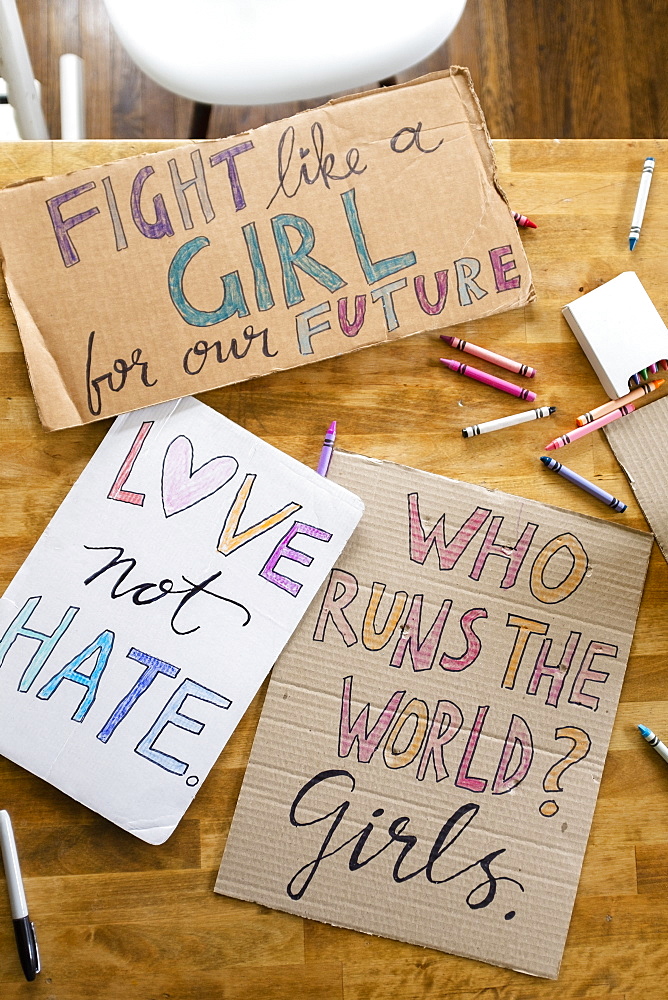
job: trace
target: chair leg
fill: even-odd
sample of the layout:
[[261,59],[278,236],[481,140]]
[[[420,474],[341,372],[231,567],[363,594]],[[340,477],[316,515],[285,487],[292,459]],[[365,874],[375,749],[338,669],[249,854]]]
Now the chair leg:
[[212,109],[210,104],[204,104],[197,102],[194,105],[191,120],[189,139],[206,139]]

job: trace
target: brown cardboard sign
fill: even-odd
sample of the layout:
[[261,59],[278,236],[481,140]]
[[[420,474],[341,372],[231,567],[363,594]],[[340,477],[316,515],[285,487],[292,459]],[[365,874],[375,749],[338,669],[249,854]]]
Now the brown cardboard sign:
[[49,429],[63,428],[326,358],[424,330],[444,327],[523,305],[534,297],[529,268],[514,221],[497,182],[493,152],[467,70],[456,68],[412,83],[339,100],[237,137],[201,142],[30,182],[0,192],[0,245],[9,295],[21,335],[42,423]]
[[275,666],[216,885],[216,891],[322,921],[447,951],[549,978],[557,976],[653,540],[647,533],[483,488],[359,456],[336,453],[329,475],[361,496],[366,506],[360,525]]

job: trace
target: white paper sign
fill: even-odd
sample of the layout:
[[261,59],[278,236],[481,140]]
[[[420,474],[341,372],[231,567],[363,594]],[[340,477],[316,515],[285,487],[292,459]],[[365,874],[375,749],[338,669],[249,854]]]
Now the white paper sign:
[[158,845],[170,836],[360,519],[364,507],[358,497],[288,457],[203,404],[188,398],[151,407],[119,417],[0,601],[0,752],[143,840]]

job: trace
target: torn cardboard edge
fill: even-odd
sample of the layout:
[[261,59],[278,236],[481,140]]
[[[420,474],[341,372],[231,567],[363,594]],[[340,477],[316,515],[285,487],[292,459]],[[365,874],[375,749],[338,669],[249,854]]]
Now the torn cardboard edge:
[[[366,514],[274,668],[214,891],[312,919],[451,953],[550,979],[557,978],[617,704],[632,643],[652,542],[648,532],[484,487],[337,450],[329,474],[344,487],[354,483]],[[449,814],[477,803],[476,814],[455,839],[449,830],[449,849],[428,880],[423,865]],[[482,895],[476,862],[484,854],[497,881],[482,909],[466,896],[473,885]],[[461,653],[465,617],[477,609],[476,642]],[[556,788],[546,780],[570,755],[579,763]],[[517,754],[518,719],[530,734],[532,755]],[[536,629],[514,662],[521,622]],[[388,837],[393,816],[412,819],[395,829],[408,839]],[[523,561],[509,579],[505,567],[519,551]],[[538,669],[542,684],[527,684]],[[505,683],[513,662],[512,684]]]
[[[331,98],[322,104],[307,110],[316,111],[365,98],[372,98],[399,90],[407,89],[447,77],[451,77],[460,91],[465,109],[469,103],[469,123],[476,127],[482,127],[486,142],[480,145],[480,150],[484,160],[488,156],[497,189],[508,205],[508,200],[498,182],[493,144],[487,128],[482,107],[475,91],[470,71],[467,67],[453,65],[445,70],[435,71],[404,82]],[[140,153],[123,159],[132,159],[151,158],[160,153],[172,152],[178,149],[189,149],[209,144],[213,145],[231,138],[241,138],[250,137],[264,126],[260,126],[231,135],[201,140],[185,139],[172,149]],[[93,169],[88,167],[78,167],[61,174],[45,174],[14,181],[0,189],[9,190],[56,177],[68,177],[82,169]],[[286,123],[299,115],[295,115],[275,120],[267,124]],[[104,167],[117,163],[119,160],[111,160],[95,166]],[[466,84],[465,89],[459,86],[459,76],[463,76]],[[55,140],[48,140],[52,145]]]
[[637,500],[650,526],[664,558],[668,561],[668,467],[663,457],[668,449],[668,395],[658,399],[649,401],[621,419],[614,421],[603,428],[607,441],[626,476]]
[[[528,262],[497,173],[494,152],[468,70],[456,66],[407,83],[335,99],[322,106],[225,140],[205,140],[17,184],[0,191],[0,249],[6,281],[25,351],[40,417],[49,430],[72,426],[238,382],[522,306],[536,298]],[[230,176],[237,211],[246,206],[252,217],[239,232],[225,223],[230,200],[223,172],[201,167],[211,207],[210,229],[190,217],[188,240],[169,261],[174,246],[157,230],[177,226],[184,203],[170,193],[167,165],[180,178],[193,168],[185,160],[217,147],[210,163],[236,163],[230,149],[219,146],[243,139],[232,148],[254,158],[252,172],[243,160],[243,188]],[[299,193],[286,189],[279,145],[289,130],[310,129],[314,146],[319,113],[333,137],[320,149],[317,169],[307,161],[307,184]],[[467,210],[454,216],[438,195],[445,180],[462,182]],[[216,336],[225,368],[205,357],[192,371],[184,358],[200,345],[213,345]],[[261,350],[240,338],[240,317],[245,317],[244,338],[255,322],[268,324]],[[271,218],[279,260],[275,261],[262,208],[292,210]],[[283,231],[276,236],[276,217],[289,227],[302,232],[302,246],[296,250]],[[334,300],[310,305],[345,285],[345,318]],[[222,305],[212,310],[200,303],[223,281]],[[345,112],[346,144],[359,142],[346,153],[336,126],[340,112]],[[317,232],[319,249],[300,255],[307,232]],[[455,128],[461,133],[456,151],[437,132]],[[134,230],[124,215],[128,185],[132,184]],[[423,117],[433,137],[434,147],[419,145]],[[122,374],[140,354],[143,376]],[[451,245],[434,244],[432,234],[449,232]],[[276,151],[280,180],[273,198],[265,204],[274,183]],[[344,203],[350,232],[338,236]],[[301,268],[314,252],[319,272]],[[410,251],[382,258],[401,244],[411,245]],[[387,225],[389,198],[393,208],[391,238]],[[125,288],[138,287],[130,308]],[[433,85],[450,81],[452,87],[434,92]],[[214,255],[227,260],[213,273]],[[96,337],[86,356],[88,330]],[[222,268],[236,265],[237,269],[221,277]],[[417,224],[428,208],[429,224]],[[37,248],[28,261],[24,246]],[[146,216],[140,203],[144,183]],[[60,299],[71,304],[66,316]],[[163,280],[169,270],[169,295]],[[403,182],[409,166],[411,184]],[[353,297],[355,320],[349,320]],[[437,278],[436,304],[432,285]]]
[[[528,499],[517,494],[513,494],[501,489],[450,477],[446,475],[412,467],[392,460],[381,459],[346,450],[337,445],[332,454],[362,459],[366,462],[380,466],[390,465],[408,473],[418,472],[420,476],[430,477],[439,482],[445,481],[449,483],[462,485],[485,494],[502,498],[510,497],[528,505],[535,505],[558,514],[576,516],[597,525],[604,523],[613,523],[627,532],[638,534],[647,538],[652,536],[652,532],[617,522],[609,522],[597,516],[584,512],[575,512],[569,509],[543,501]],[[664,397],[668,403],[668,395]],[[604,433],[610,428],[605,427]]]
[[[46,429],[55,429],[55,424],[64,419],[67,427],[81,425],[81,415],[70,396],[67,387],[56,362],[46,345],[39,329],[35,323],[29,310],[25,305],[11,278],[6,272],[5,258],[0,258],[9,301],[15,316],[22,341],[29,339],[32,346],[30,355],[26,351],[26,363],[28,374],[40,421]],[[42,385],[46,391],[41,391]]]

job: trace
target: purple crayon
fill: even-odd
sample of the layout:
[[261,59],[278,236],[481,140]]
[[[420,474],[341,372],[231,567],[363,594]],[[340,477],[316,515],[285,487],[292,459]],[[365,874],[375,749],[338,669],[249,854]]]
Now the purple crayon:
[[331,459],[336,436],[337,425],[335,419],[327,429],[317,468],[317,474],[326,477]]
[[623,512],[628,508],[625,504],[593,483],[592,483],[574,471],[566,467],[555,459],[547,456],[541,456],[540,461],[549,469],[555,472],[568,481],[579,487],[617,512]]
[[454,372],[463,375],[527,401],[532,401],[536,399],[536,393],[526,389],[521,388],[515,384],[479,370],[466,364],[449,359],[440,358],[440,361]]

